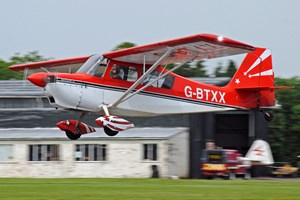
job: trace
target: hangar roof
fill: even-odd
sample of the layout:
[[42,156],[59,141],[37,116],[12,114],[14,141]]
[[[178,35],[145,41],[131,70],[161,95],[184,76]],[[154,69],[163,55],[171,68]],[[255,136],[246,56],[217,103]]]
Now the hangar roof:
[[[189,129],[180,127],[176,128],[172,128],[152,127],[150,128],[136,128],[130,129],[120,133],[116,136],[112,137],[106,135],[102,128],[96,128],[96,131],[97,132],[81,136],[80,140],[90,140],[103,139],[108,140],[106,139],[112,140],[135,139],[167,139],[184,132],[187,132]],[[54,140],[68,140],[64,132],[61,131],[57,128],[11,128],[9,129],[0,129],[0,141],[6,140],[4,141],[37,140],[47,140],[45,141]]]
[[38,87],[26,80],[1,80],[0,83],[0,98],[3,97],[28,97],[28,96],[32,97],[41,96],[45,96],[44,93],[43,88]]

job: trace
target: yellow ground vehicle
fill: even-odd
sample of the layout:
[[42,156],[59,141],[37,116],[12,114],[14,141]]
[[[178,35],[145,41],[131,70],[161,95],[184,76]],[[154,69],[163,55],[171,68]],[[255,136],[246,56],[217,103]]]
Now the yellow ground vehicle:
[[272,166],[271,167],[272,171],[271,172],[272,175],[278,177],[297,177],[299,169],[298,167],[294,167],[290,164],[286,162],[277,162]]

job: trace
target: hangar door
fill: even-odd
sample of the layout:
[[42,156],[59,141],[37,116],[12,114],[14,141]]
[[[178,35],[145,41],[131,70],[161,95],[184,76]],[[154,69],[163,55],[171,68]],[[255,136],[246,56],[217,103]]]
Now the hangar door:
[[245,114],[217,114],[216,117],[216,121],[215,140],[216,146],[221,147],[228,149],[237,149],[240,153],[245,154],[247,151],[249,147],[248,143],[249,123],[249,114],[247,113]]

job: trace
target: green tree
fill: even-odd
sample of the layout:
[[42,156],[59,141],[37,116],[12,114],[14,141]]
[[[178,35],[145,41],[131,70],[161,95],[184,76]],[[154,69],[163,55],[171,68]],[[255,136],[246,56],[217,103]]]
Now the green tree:
[[33,51],[26,54],[22,55],[18,53],[11,57],[9,61],[5,61],[0,59],[0,80],[18,79],[22,79],[23,78],[23,74],[10,70],[8,67],[12,65],[26,63],[41,61],[48,60],[39,54],[37,51]]
[[[208,77],[207,71],[205,69],[204,61],[198,61],[196,62],[192,62],[184,64],[183,66],[175,70],[174,73],[175,73],[182,76],[187,77]],[[167,68],[167,69],[171,69],[177,65],[174,64],[169,64],[169,65]]]
[[13,55],[10,59],[11,62],[15,64],[20,64],[33,62],[42,61],[49,60],[43,57],[44,56],[39,55],[38,51],[33,51],[28,53],[23,55],[23,57],[20,53],[16,53],[14,56]]
[[292,89],[282,90],[277,91],[276,98],[281,106],[281,108],[273,111],[274,118],[270,123],[270,143],[273,154],[276,161],[287,161],[296,164],[297,156],[300,155],[300,150],[299,146],[300,142],[300,78],[284,79],[276,78],[277,85],[294,86],[296,87]]
[[214,71],[214,76],[217,77],[224,77],[224,73],[222,69],[223,69],[223,67],[222,63],[218,63],[218,64]]
[[22,79],[23,75],[22,73],[18,73],[14,71],[8,69],[10,68],[7,68],[11,65],[15,64],[11,62],[7,62],[5,61],[0,59],[0,80],[18,79]]
[[222,63],[218,63],[217,67],[215,68],[214,75],[216,77],[233,77],[233,76],[235,73],[237,69],[236,65],[233,60],[229,60],[228,66],[227,66],[225,70],[224,69],[224,65],[223,67]]
[[136,44],[134,43],[128,42],[124,42],[118,45],[114,48],[113,47],[113,51],[114,51],[118,50],[132,47],[136,46]]
[[197,60],[195,67],[192,68],[194,78],[195,77],[208,77],[207,71],[205,69],[206,66],[204,65],[204,61],[202,60],[198,61]]
[[229,62],[224,75],[228,77],[233,77],[237,69],[235,62],[233,60],[229,60]]
[[[174,73],[175,73],[182,76],[187,77],[193,77],[193,72],[190,64],[188,63],[185,64],[179,68],[174,71]],[[173,66],[175,67],[176,65],[174,64]]]

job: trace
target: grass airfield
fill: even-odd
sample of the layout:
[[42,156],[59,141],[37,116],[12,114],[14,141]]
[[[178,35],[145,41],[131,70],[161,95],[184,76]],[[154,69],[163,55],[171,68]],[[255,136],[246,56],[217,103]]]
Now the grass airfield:
[[181,180],[159,179],[80,179],[76,178],[66,179],[52,179],[0,178],[0,200],[15,199],[29,199],[27,200],[41,199],[45,200],[70,199],[84,200],[95,199],[99,200],[106,199],[120,199],[124,200],[129,199],[162,199],[166,200],[187,199],[196,199],[215,200],[226,199],[230,200],[237,199],[264,199],[262,200],[275,199],[290,200],[300,199],[300,181],[260,180]]

